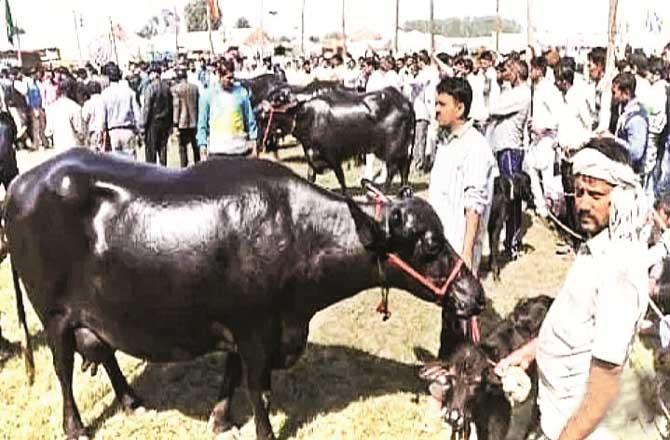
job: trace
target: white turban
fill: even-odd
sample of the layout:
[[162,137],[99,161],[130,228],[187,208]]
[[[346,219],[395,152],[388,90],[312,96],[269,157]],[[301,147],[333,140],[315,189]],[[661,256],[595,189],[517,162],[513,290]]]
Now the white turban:
[[572,158],[573,174],[586,176],[605,181],[614,186],[610,196],[609,234],[612,239],[622,239],[635,242],[646,242],[646,236],[649,232],[648,223],[648,217],[650,206],[649,202],[640,184],[640,178],[629,165],[613,160],[594,148],[586,147],[577,152]]

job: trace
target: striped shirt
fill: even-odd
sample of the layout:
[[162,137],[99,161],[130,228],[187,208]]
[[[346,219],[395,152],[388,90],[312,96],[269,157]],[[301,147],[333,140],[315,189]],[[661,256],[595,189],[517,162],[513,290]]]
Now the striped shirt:
[[484,137],[473,125],[472,121],[468,121],[462,127],[438,144],[434,165],[430,176],[429,201],[442,221],[445,236],[456,252],[462,255],[466,225],[465,212],[469,209],[475,211],[481,216],[479,234],[476,239],[473,255],[473,267],[478,267],[481,257],[483,240],[493,195],[493,181],[498,172],[496,162],[491,150]]

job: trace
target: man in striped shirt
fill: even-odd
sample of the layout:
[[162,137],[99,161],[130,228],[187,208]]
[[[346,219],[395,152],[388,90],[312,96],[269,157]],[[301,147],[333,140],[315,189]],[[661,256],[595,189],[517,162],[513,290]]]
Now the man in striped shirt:
[[493,180],[497,172],[495,159],[490,148],[482,134],[473,125],[473,121],[468,118],[472,100],[472,90],[467,80],[460,78],[447,78],[438,84],[436,110],[438,123],[446,133],[438,143],[434,165],[431,174],[429,189],[430,201],[442,221],[446,238],[452,246],[461,256],[468,267],[476,274],[481,257],[482,244],[493,194]]

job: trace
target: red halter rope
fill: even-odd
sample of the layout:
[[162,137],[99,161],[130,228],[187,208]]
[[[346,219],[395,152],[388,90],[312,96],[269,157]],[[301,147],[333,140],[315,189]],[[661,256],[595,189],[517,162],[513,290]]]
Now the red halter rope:
[[291,107],[291,103],[281,107],[277,107],[271,104],[266,101],[264,101],[262,105],[264,110],[269,111],[268,122],[264,132],[261,145],[263,149],[265,149],[267,141],[272,124],[273,118],[275,113],[283,114],[288,112],[289,107]]
[[[417,271],[395,253],[387,253],[387,262],[417,281],[432,292],[435,296],[435,300],[439,305],[443,301],[447,291],[456,278],[460,273],[463,266],[463,260],[458,258],[451,270],[449,275],[444,283],[440,286],[436,285],[431,279],[423,275]],[[480,334],[477,316],[472,316],[468,323],[468,331],[472,342],[476,344],[480,342]],[[383,195],[379,193],[375,195],[375,221],[380,222],[383,205],[390,200]],[[383,320],[387,320],[391,315],[388,305],[388,291],[382,293],[382,299],[376,310],[383,315]]]

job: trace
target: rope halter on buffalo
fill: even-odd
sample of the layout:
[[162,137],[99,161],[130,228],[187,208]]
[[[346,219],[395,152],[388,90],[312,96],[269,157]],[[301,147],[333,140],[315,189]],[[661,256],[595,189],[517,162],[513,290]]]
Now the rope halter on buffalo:
[[[386,263],[398,269],[421,284],[434,294],[436,303],[440,305],[442,304],[449,288],[459,275],[463,267],[463,260],[457,256],[448,276],[444,283],[438,287],[430,278],[420,273],[398,255],[394,253],[387,253],[378,258],[378,267],[381,284],[381,300],[376,310],[379,313],[383,316],[383,321],[388,320],[391,314],[388,304],[388,295],[389,289],[386,283],[386,275],[383,264]],[[390,198],[384,194],[367,180],[363,178],[362,186],[372,193],[373,198],[375,205],[375,220],[380,223],[382,219],[383,206],[391,203]],[[469,323],[469,330],[471,338],[474,343],[478,343],[480,338],[478,322],[476,317],[472,317]]]

